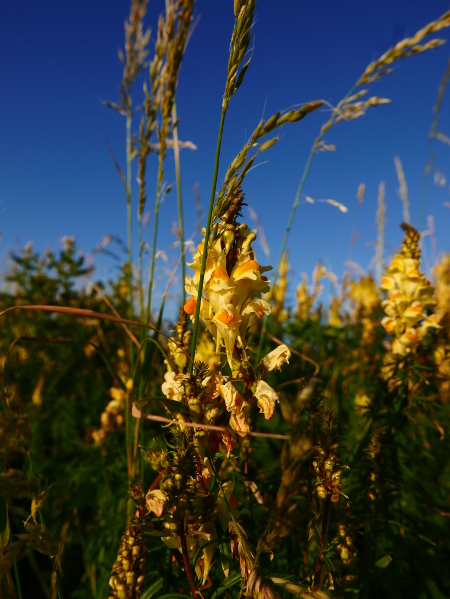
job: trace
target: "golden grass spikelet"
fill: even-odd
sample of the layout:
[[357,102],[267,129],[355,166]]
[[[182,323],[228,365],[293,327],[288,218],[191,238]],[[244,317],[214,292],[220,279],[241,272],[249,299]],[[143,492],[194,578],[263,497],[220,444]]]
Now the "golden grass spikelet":
[[247,53],[250,42],[256,4],[256,0],[236,0],[234,4],[235,22],[230,45],[227,77],[222,106],[223,111],[227,110],[231,98],[239,88],[242,83],[247,69],[250,63],[250,59],[239,69],[242,62]]
[[358,118],[364,115],[367,109],[367,108],[385,104],[390,104],[391,100],[387,98],[382,98],[378,96],[374,96],[363,102],[357,102],[351,103],[345,102],[342,109],[340,109],[340,113],[335,120],[336,124],[337,123],[344,120],[350,120]]
[[378,234],[377,238],[376,255],[376,264],[377,278],[379,281],[381,277],[383,256],[384,244],[385,215],[386,208],[385,205],[385,182],[380,182],[379,186],[378,195],[377,226]]
[[403,204],[403,213],[405,223],[410,223],[410,215],[407,184],[401,161],[399,156],[395,156],[394,159],[399,185],[400,186],[398,192],[400,198]]
[[404,39],[388,50],[378,59],[370,63],[356,85],[362,85],[366,84],[375,77],[387,74],[388,69],[386,68],[395,62],[416,53],[420,53],[444,44],[444,40],[439,39],[435,39],[423,44],[420,43],[426,36],[434,33],[450,25],[450,10],[443,14],[443,15],[420,30],[412,37]]
[[129,92],[137,77],[144,67],[146,59],[148,55],[147,46],[150,39],[150,30],[143,32],[143,21],[146,15],[148,0],[132,0],[129,20],[125,22],[125,55],[119,50],[119,58],[124,66],[123,79],[121,86],[122,100],[122,108],[125,109],[127,105]]

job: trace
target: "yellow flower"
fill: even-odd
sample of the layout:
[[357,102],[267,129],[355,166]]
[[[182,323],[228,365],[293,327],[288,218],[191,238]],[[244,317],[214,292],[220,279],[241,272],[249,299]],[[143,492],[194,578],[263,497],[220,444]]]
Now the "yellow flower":
[[261,360],[261,365],[268,371],[276,370],[280,370],[284,363],[288,363],[291,356],[291,353],[289,349],[286,345],[282,344],[273,350],[263,358]]
[[[213,321],[221,338],[223,338],[225,344],[228,363],[233,370],[233,362],[232,360],[235,341],[239,333],[239,326],[241,322],[238,312],[233,304],[227,304],[220,312],[214,316]],[[217,336],[217,343],[221,342],[219,336]]]
[[146,503],[148,508],[150,512],[154,512],[158,519],[162,514],[164,509],[164,505],[168,499],[167,494],[163,491],[156,489],[147,493],[146,498]]
[[170,399],[177,401],[182,401],[184,394],[184,387],[182,383],[184,379],[184,375],[174,373],[176,372],[166,372],[164,376],[165,381],[162,385],[161,389],[165,396]]
[[279,401],[278,395],[273,388],[268,385],[265,381],[259,380],[256,387],[254,394],[257,399],[257,403],[259,408],[260,408],[260,412],[263,412],[266,419],[270,419],[273,415],[275,407],[275,402]]

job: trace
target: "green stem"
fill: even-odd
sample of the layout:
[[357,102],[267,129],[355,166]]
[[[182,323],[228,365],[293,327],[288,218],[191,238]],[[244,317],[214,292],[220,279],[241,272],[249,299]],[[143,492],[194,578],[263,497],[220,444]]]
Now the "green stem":
[[319,588],[322,569],[323,563],[323,553],[325,548],[328,525],[328,518],[330,506],[330,495],[327,496],[322,516],[322,528],[320,540],[320,544],[318,554],[314,575],[313,592],[316,592]]
[[[269,301],[271,300],[273,292],[275,288],[282,261],[295,214],[299,201],[304,183],[308,174],[311,162],[316,149],[317,145],[320,140],[320,135],[315,141],[304,169],[296,194],[291,211],[286,230],[283,239],[280,251],[269,297]],[[267,326],[268,315],[265,315],[262,322],[263,327],[260,338],[255,365],[257,365],[261,358],[262,348],[265,338],[265,330]]]
[[[183,219],[182,200],[181,181],[180,166],[179,143],[177,126],[174,126],[173,131],[174,154],[175,164],[178,209],[179,225],[180,248],[181,258],[181,278],[182,296],[183,306],[186,302],[185,279],[185,270],[184,247],[184,230]],[[177,118],[176,105],[174,101],[172,112],[172,122],[176,124]]]
[[[126,122],[126,168],[127,188],[126,192],[127,206],[127,237],[128,259],[128,267],[129,271],[128,276],[130,311],[130,319],[133,319],[134,312],[133,305],[133,280],[132,257],[132,214],[131,191],[131,135],[132,111],[131,96],[128,95]],[[125,415],[125,421],[126,443],[128,474],[130,478],[131,470],[132,435],[130,433],[130,415],[129,396],[127,392]],[[134,366],[134,346],[131,342],[130,355],[130,369],[133,370]]]
[[[127,174],[127,190],[126,194],[127,206],[127,235],[128,257],[129,277],[130,309],[130,318],[132,321],[134,315],[133,298],[133,284],[132,261],[132,216],[131,193],[131,163],[132,159],[131,154],[131,126],[132,122],[131,99],[129,96],[126,120],[126,152]],[[131,360],[133,363],[134,357],[134,349],[132,344],[131,346]]]
[[57,563],[55,558],[53,558],[53,566],[54,570],[56,573],[57,583],[58,599],[63,599],[63,597],[61,585],[61,577],[59,567]]
[[439,87],[436,103],[433,110],[434,116],[428,137],[426,157],[422,187],[421,198],[421,204],[419,226],[419,231],[423,231],[425,216],[425,210],[428,180],[431,157],[431,152],[433,141],[437,128],[440,110],[445,89],[450,77],[450,58],[449,60],[445,72]]
[[17,562],[16,558],[14,558],[14,562],[13,565],[14,571],[15,581],[18,597],[18,599],[23,599],[22,591],[18,569]]
[[143,252],[142,247],[142,217],[140,214],[138,217],[138,236],[139,258],[139,267],[138,265],[139,273],[139,291],[140,313],[142,318],[144,314],[144,305],[143,282],[143,275],[142,252]]
[[163,178],[163,169],[164,153],[160,153],[159,160],[159,166],[157,184],[154,220],[154,229],[152,247],[152,253],[150,274],[149,281],[148,291],[147,314],[146,322],[149,324],[151,315],[151,304],[153,284],[156,247],[156,243],[158,224],[158,220],[160,200],[162,182]]
[[[333,111],[330,118],[324,126],[314,142],[303,172],[293,203],[287,226],[283,239],[271,288],[268,301],[270,301],[272,297],[280,270],[288,239],[305,180],[308,174],[312,159],[322,138],[324,133],[328,131],[333,126],[335,117],[337,116],[342,105],[358,86],[359,82],[353,86],[341,100]],[[263,328],[261,333],[260,340],[255,363],[257,365],[261,358],[262,347],[265,337],[265,328],[267,327],[268,315],[265,315],[262,322]]]
[[204,279],[208,249],[208,245],[210,234],[212,215],[214,205],[215,195],[218,173],[219,163],[221,144],[226,112],[226,108],[223,108],[222,111],[216,150],[214,173],[211,194],[207,221],[204,245],[200,275],[195,316],[191,346],[191,362],[189,363],[188,372],[192,373],[195,354],[199,323],[199,319]]

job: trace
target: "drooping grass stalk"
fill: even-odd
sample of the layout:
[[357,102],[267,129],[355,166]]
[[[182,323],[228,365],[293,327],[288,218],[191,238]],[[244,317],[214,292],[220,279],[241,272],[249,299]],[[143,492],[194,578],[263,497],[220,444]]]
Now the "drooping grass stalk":
[[221,145],[224,125],[226,112],[227,108],[223,106],[222,111],[216,150],[215,162],[210,201],[206,226],[205,237],[201,268],[199,280],[197,300],[191,347],[191,360],[189,363],[188,372],[192,373],[193,369],[198,332],[200,311],[206,263],[208,251],[208,245],[211,228],[212,215],[214,206],[215,194],[217,182],[220,154]]
[[175,165],[178,211],[180,245],[181,267],[181,279],[182,297],[183,305],[186,301],[185,281],[184,234],[184,227],[182,203],[181,176],[180,167],[179,141],[178,137],[177,118],[176,104],[175,101],[172,110],[172,122],[174,123],[173,132],[174,155]]
[[450,76],[450,58],[439,87],[436,103],[433,109],[433,115],[434,115],[428,137],[425,163],[422,186],[420,215],[419,224],[419,231],[422,231],[424,227],[427,189],[428,179],[431,170],[432,152],[432,147],[433,141],[436,136],[440,110],[444,94],[445,89],[448,83]]

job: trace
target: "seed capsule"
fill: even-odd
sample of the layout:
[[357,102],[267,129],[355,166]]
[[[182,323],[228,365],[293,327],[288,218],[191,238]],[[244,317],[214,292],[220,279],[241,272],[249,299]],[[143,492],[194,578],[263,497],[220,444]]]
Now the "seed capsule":
[[126,580],[128,585],[133,585],[134,583],[135,578],[135,574],[132,570],[131,572],[128,572],[126,576]]
[[142,575],[137,578],[136,583],[137,585],[141,585],[144,581],[144,576]]
[[132,536],[128,537],[128,544],[131,548],[135,543],[135,541],[134,537],[130,537]]
[[127,588],[126,584],[122,584],[124,583],[120,584],[116,587],[118,599],[126,599],[127,592]]
[[140,553],[140,548],[139,546],[135,546],[134,548],[133,546],[132,555],[135,560],[139,555]]
[[340,553],[341,561],[342,559],[343,563],[347,563],[349,559],[350,556],[349,551],[346,547],[342,547]]
[[109,581],[109,585],[114,589],[116,586],[118,582],[118,580],[117,576],[114,575],[110,577]]
[[328,493],[325,487],[323,486],[318,486],[316,490],[318,495],[319,499],[324,500],[327,498]]
[[334,484],[339,484],[341,480],[341,476],[342,472],[340,470],[332,474],[331,479]]
[[131,566],[131,564],[129,560],[123,560],[122,564],[123,566],[123,568],[126,572],[130,570]]

